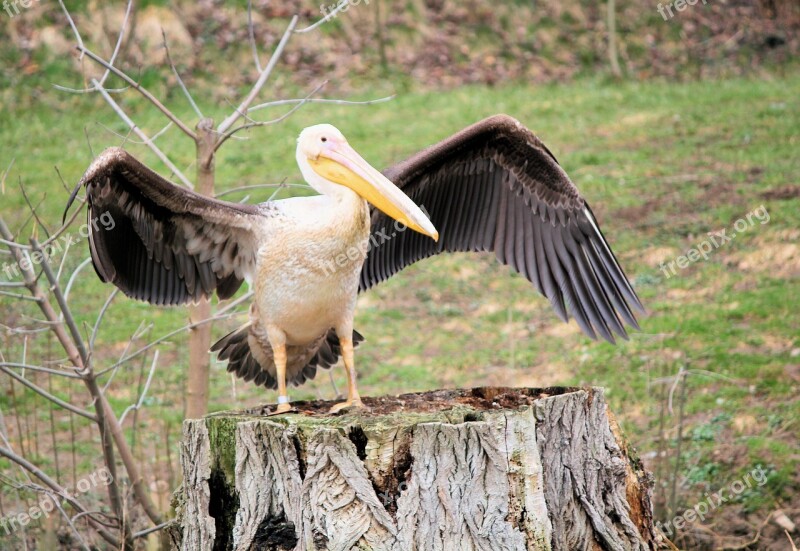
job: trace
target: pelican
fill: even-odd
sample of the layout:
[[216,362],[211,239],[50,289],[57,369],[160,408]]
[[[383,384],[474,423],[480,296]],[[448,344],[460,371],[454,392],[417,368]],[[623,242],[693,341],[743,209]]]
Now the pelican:
[[605,239],[590,207],[549,150],[532,132],[510,116],[496,115],[470,126],[380,173],[358,154],[336,127],[325,123],[303,129],[297,141],[296,160],[304,179],[320,195],[290,198],[253,205],[214,200],[169,182],[119,148],[107,149],[93,161],[77,186],[85,186],[90,221],[107,212],[115,224],[88,224],[91,257],[98,276],[133,298],[164,306],[200,301],[216,292],[220,301],[232,297],[246,280],[254,292],[247,323],[219,340],[211,349],[239,377],[278,391],[276,414],[292,410],[286,384],[299,385],[342,358],[348,381],[347,400],[332,407],[333,412],[352,406],[363,407],[356,384],[354,349],[364,338],[352,327],[357,295],[415,262],[442,252],[489,251],[527,279],[549,300],[557,315],[566,322],[572,316],[586,335],[615,343],[615,335],[627,338],[625,324],[638,329],[635,313],[645,310]]

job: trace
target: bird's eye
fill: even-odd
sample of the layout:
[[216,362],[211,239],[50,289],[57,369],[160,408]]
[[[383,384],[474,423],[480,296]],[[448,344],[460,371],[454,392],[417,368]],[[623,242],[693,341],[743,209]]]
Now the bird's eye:
[[327,140],[327,138],[325,137],[321,137],[321,141],[324,142],[328,141]]

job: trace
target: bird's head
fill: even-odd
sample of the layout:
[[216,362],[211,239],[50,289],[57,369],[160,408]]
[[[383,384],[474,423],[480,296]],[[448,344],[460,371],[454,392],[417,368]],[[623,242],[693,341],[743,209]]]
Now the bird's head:
[[320,124],[303,129],[298,139],[296,156],[298,164],[307,182],[319,192],[327,194],[335,194],[337,188],[343,186],[351,190],[389,216],[418,232],[438,240],[438,232],[423,211],[401,190],[360,156],[349,144],[341,132],[331,124]]

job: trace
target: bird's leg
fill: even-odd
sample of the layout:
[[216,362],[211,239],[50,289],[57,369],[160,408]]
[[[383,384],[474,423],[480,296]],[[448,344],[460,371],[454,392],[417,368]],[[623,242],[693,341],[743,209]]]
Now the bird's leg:
[[286,337],[284,332],[276,327],[271,327],[267,329],[268,336],[273,352],[273,356],[276,369],[276,376],[278,388],[278,402],[275,414],[287,413],[292,410],[287,392],[286,383],[286,366],[287,362],[286,341]]
[[[340,335],[339,339],[347,376],[348,386],[348,396],[346,401],[341,403],[335,404],[330,410],[331,413],[335,413],[343,409],[350,407],[356,407],[363,408],[364,406],[359,395],[356,384],[356,378],[352,337],[342,338]],[[348,334],[352,336],[352,331]]]

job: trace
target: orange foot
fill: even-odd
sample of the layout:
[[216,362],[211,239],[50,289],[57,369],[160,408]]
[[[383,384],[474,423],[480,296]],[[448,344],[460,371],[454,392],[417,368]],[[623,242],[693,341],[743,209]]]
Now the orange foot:
[[336,404],[330,408],[329,413],[337,413],[343,410],[350,408],[367,409],[359,397],[354,399],[349,399],[343,402]]

